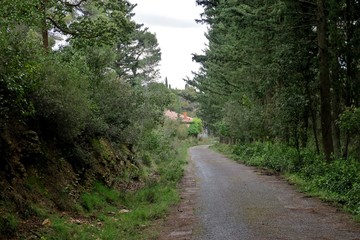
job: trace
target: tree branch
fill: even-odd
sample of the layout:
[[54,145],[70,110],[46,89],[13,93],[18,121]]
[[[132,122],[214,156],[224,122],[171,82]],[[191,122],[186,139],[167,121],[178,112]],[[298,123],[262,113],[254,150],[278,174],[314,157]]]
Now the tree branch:
[[66,34],[69,34],[75,36],[73,35],[77,35],[77,32],[75,31],[73,31],[66,27],[62,26],[55,21],[55,20],[48,16],[48,17],[45,18],[48,20],[57,28],[62,32]]
[[82,3],[88,1],[86,0],[79,0],[79,2],[75,3],[71,3],[67,1],[60,0],[60,2],[64,4],[69,7],[79,7]]
[[300,3],[304,3],[309,4],[313,6],[317,6],[316,3],[312,2],[308,0],[298,0]]

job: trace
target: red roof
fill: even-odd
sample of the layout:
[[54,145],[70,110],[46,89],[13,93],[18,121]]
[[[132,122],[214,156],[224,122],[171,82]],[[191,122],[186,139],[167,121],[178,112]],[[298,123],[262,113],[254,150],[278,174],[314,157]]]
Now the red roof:
[[193,118],[187,116],[186,113],[186,112],[183,114],[179,114],[173,111],[168,110],[166,111],[165,111],[164,115],[169,118],[173,120],[177,120],[179,118],[183,121],[181,122],[187,123],[191,123],[193,120]]

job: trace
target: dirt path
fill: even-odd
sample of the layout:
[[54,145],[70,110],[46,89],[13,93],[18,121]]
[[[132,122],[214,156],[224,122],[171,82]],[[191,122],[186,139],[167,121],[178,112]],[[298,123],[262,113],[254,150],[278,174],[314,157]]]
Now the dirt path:
[[265,175],[253,168],[242,165],[230,160],[219,154],[209,150],[207,146],[198,146],[190,149],[191,161],[182,185],[184,190],[182,203],[170,215],[160,239],[228,240],[292,239],[309,239],[360,240],[360,224],[353,221],[349,215],[340,212],[317,199],[309,198],[295,190],[295,188],[278,177]]

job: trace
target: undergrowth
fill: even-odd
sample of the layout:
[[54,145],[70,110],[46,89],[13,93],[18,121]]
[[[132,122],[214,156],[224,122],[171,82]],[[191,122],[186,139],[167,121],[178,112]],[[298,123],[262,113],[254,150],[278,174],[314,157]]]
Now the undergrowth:
[[330,163],[326,163],[321,156],[312,151],[306,149],[298,151],[294,148],[279,143],[263,142],[257,142],[251,144],[235,145],[215,144],[214,148],[227,155],[235,160],[240,161],[248,165],[274,170],[283,174],[292,182],[299,186],[300,189],[310,195],[319,197],[323,200],[338,204],[348,211],[354,214],[355,218],[360,220],[360,163],[354,159],[333,159]]
[[155,220],[162,218],[166,215],[170,207],[179,202],[179,195],[177,187],[177,183],[183,177],[183,168],[186,163],[188,143],[181,141],[176,141],[176,154],[169,155],[167,159],[159,160],[156,166],[157,179],[153,179],[149,176],[143,176],[144,180],[144,186],[137,190],[118,190],[107,187],[100,183],[96,183],[91,191],[82,194],[80,203],[77,214],[61,216],[58,214],[50,214],[49,218],[51,225],[43,230],[39,235],[44,239],[52,239],[56,240],[69,239],[126,239],[130,240],[134,239],[156,239],[158,233],[154,232],[144,234],[146,229],[152,226]]
[[137,190],[118,190],[105,186],[101,183],[96,183],[91,191],[82,194],[78,213],[74,215],[69,215],[49,214],[50,225],[42,231],[41,235],[43,240],[88,239],[100,239],[104,240],[123,239],[131,240],[146,239],[156,239],[158,233],[146,231],[147,228],[151,227],[154,221],[164,217],[171,206],[179,202],[179,196],[177,186],[178,181],[183,177],[183,168],[186,163],[188,143],[179,141],[176,144],[176,153],[165,160],[158,163],[156,172],[157,176],[156,180],[144,176],[144,186]]
[[24,180],[22,195],[17,194],[0,196],[0,239],[40,239],[44,240],[93,239],[124,239],[129,240],[136,239],[156,239],[157,235],[155,224],[157,220],[165,217],[170,207],[179,202],[178,183],[183,175],[184,166],[187,162],[187,147],[196,144],[194,140],[181,133],[186,129],[185,125],[169,120],[162,125],[147,132],[132,149],[116,144],[112,144],[108,139],[102,138],[98,140],[94,139],[89,149],[89,155],[93,155],[97,162],[85,175],[75,174],[72,167],[65,159],[52,162],[51,168],[32,168],[27,171],[28,175]]

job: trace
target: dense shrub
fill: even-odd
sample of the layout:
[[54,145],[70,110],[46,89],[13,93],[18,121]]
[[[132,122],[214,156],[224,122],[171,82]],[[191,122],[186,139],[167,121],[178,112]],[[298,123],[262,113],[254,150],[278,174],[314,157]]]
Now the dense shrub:
[[233,153],[237,158],[242,160],[246,163],[250,165],[266,167],[278,171],[288,172],[293,170],[296,167],[297,163],[298,154],[296,150],[292,148],[288,148],[280,144],[276,145],[272,144],[269,142],[261,143],[263,142],[255,142],[257,143],[246,145],[238,145],[234,147]]
[[176,147],[172,145],[177,143],[178,140],[184,140],[184,133],[183,128],[187,126],[185,126],[179,122],[167,119],[165,119],[163,125],[145,133],[142,138],[137,145],[138,150],[141,161],[147,165],[151,165],[153,163],[159,164],[163,161],[171,161],[172,157],[173,159],[177,153]]
[[45,67],[44,71],[45,73],[41,86],[36,93],[35,105],[37,116],[41,121],[47,132],[64,141],[71,141],[79,135],[81,134],[85,127],[87,119],[90,114],[90,103],[89,82],[84,73],[77,66],[81,64],[77,59],[66,63],[57,57],[49,57],[48,61],[51,61],[51,65]]
[[30,95],[34,90],[38,83],[40,76],[39,71],[42,65],[42,55],[40,50],[38,48],[41,42],[36,37],[34,31],[28,31],[27,28],[18,26],[18,27],[9,31],[0,31],[0,127],[4,124],[13,122],[14,120],[19,121],[23,121],[28,116],[34,113],[33,105],[30,99]]
[[203,130],[203,126],[202,121],[200,118],[194,118],[192,123],[190,125],[188,129],[188,133],[190,137],[191,136],[197,137],[199,133],[200,134]]

